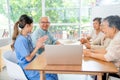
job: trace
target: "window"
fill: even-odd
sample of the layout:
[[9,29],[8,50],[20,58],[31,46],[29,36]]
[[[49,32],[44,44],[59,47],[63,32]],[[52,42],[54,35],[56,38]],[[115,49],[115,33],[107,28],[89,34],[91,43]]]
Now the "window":
[[8,7],[6,3],[8,3],[4,0],[2,0],[0,3],[0,39],[8,38],[9,36],[9,24],[8,11]]
[[45,3],[45,11],[46,15],[50,17],[52,23],[79,23],[80,21],[80,0],[70,0],[72,1],[66,0],[46,0]]
[[120,0],[100,0],[99,3],[100,7],[102,5],[111,5],[120,4]]
[[[38,23],[39,19],[42,15],[42,4],[41,0],[9,0],[10,15],[10,18],[12,22],[11,23],[11,27],[10,25],[11,29],[11,32],[13,32],[13,27],[15,22],[17,22],[19,18],[22,14],[26,14],[32,17],[33,17],[34,23]],[[35,30],[36,28],[36,24],[34,28]]]
[[75,25],[71,24],[73,25],[67,24],[69,25],[53,25],[48,29],[51,31],[55,38],[60,39],[77,39],[79,35],[79,25]]
[[80,17],[81,21],[81,25],[80,29],[82,29],[80,31],[81,35],[80,33],[81,36],[84,35],[90,34],[92,27],[91,13],[91,8],[96,5],[96,1],[100,1],[98,0],[81,0],[81,19]]
[[27,14],[33,17],[35,23],[37,23],[42,14],[42,11],[41,0],[9,0],[10,5],[9,3],[10,8],[10,12],[11,20],[14,22],[16,22],[21,15],[23,14]]
[[[50,30],[56,38],[61,39],[74,38],[79,37],[79,33],[80,21],[80,0],[70,0],[72,1],[66,0],[45,0],[45,15],[50,17],[51,21],[51,25]],[[75,34],[77,35],[74,35]]]
[[2,0],[0,2],[0,46],[3,46],[9,43],[10,41],[9,37],[10,39],[10,30],[9,27],[10,29],[9,24],[9,14],[8,16],[9,12],[7,2],[8,1]]
[[[68,38],[73,38],[73,39],[78,37],[79,39],[80,33],[85,32],[89,32],[89,30],[91,27],[91,13],[90,15],[91,6],[94,6],[96,4],[96,0],[62,0],[1,0],[0,3],[0,14],[5,19],[7,19],[3,21],[5,22],[1,22],[2,25],[0,27],[0,33],[2,34],[0,38],[4,38],[2,37],[3,33],[5,38],[6,34],[8,38],[10,35],[11,37],[10,33],[12,32],[14,23],[17,21],[21,14],[27,14],[33,17],[35,25],[36,26],[38,26],[39,18],[42,16],[49,16],[51,20],[51,26],[49,30],[52,32],[55,37],[60,39],[63,38],[63,39]],[[56,36],[56,34],[60,35],[57,33],[61,33],[59,34],[63,36]],[[67,35],[67,37],[63,37],[66,35]],[[36,28],[37,27],[33,28],[36,29]],[[4,26],[5,25],[7,26]]]

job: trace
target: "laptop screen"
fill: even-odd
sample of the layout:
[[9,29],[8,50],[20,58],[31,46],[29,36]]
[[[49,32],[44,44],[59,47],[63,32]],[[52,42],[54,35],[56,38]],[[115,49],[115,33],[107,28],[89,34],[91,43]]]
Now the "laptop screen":
[[45,45],[45,52],[47,64],[57,64],[72,65],[81,65],[82,61],[83,46],[84,45]]

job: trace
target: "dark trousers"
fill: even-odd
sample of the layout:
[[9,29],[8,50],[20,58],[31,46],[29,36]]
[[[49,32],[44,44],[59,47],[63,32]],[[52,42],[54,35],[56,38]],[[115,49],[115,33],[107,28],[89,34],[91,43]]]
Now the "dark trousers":
[[102,80],[106,80],[107,77],[107,73],[104,73],[102,76]]
[[[109,76],[116,77],[116,78],[120,78],[120,76],[114,73],[109,73],[107,77],[107,74],[105,72],[102,77],[102,80],[104,80],[108,79]],[[95,80],[97,80],[97,76],[96,75]]]
[[109,73],[109,76],[115,77],[120,79],[120,75],[113,73]]
[[[104,73],[102,77],[102,80],[106,80],[106,73]],[[95,80],[97,80],[97,76],[95,76]]]

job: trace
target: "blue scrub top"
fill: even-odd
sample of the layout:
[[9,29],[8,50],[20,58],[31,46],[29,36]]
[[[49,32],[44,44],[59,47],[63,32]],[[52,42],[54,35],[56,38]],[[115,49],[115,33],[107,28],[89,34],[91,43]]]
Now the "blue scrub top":
[[[36,78],[39,78],[34,80],[38,80],[40,78],[39,73],[40,72],[34,71],[27,71],[23,69],[33,60],[30,61],[28,61],[25,59],[33,50],[33,46],[31,41],[31,37],[29,35],[27,36],[26,37],[20,34],[20,36],[19,34],[15,42],[14,46],[14,50],[15,50],[18,61],[18,63],[21,67],[26,75],[28,79],[32,80],[34,77],[34,76],[38,75],[39,76]],[[36,57],[34,55],[34,58],[33,59]]]
[[[29,80],[40,80],[40,76],[39,71],[27,70],[23,69],[37,56],[33,56],[35,57],[30,61],[27,61],[26,58],[33,50],[32,40],[30,36],[31,35],[27,35],[26,37],[20,34],[20,36],[19,34],[15,42],[14,46],[14,50],[15,50],[18,61],[18,63],[21,67],[23,70],[25,74],[28,79]],[[58,78],[56,74],[46,74],[46,80],[58,80]]]
[[24,58],[27,57],[33,50],[33,46],[31,42],[31,37],[29,35],[27,36],[26,37],[20,34],[20,36],[19,34],[15,42],[14,46],[15,52],[18,54],[16,54],[18,61],[19,64],[23,67],[24,67],[30,62],[32,61],[28,61]]
[[[48,38],[45,42],[45,44],[49,45],[53,45],[56,44],[57,40],[58,39],[55,39],[49,31],[44,31],[43,29],[39,28],[40,29],[35,30],[32,34],[31,36],[33,45],[34,48],[36,44],[36,43],[39,38],[44,36],[47,35],[48,37]],[[44,48],[42,48],[38,50],[38,53],[41,54],[44,50]]]

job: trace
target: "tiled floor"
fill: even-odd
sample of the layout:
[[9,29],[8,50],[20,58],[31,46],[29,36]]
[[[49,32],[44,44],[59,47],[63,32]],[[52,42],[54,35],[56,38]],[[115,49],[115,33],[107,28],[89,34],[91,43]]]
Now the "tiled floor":
[[[64,74],[66,75],[62,74],[58,74],[59,78],[59,80],[93,80],[90,76],[82,75],[78,75],[74,74],[76,75],[72,74],[66,74],[68,75]],[[15,80],[13,79],[12,79],[8,76],[6,68],[5,67],[1,73],[0,71],[0,80]],[[120,79],[115,78],[111,77],[111,80],[120,80]]]

